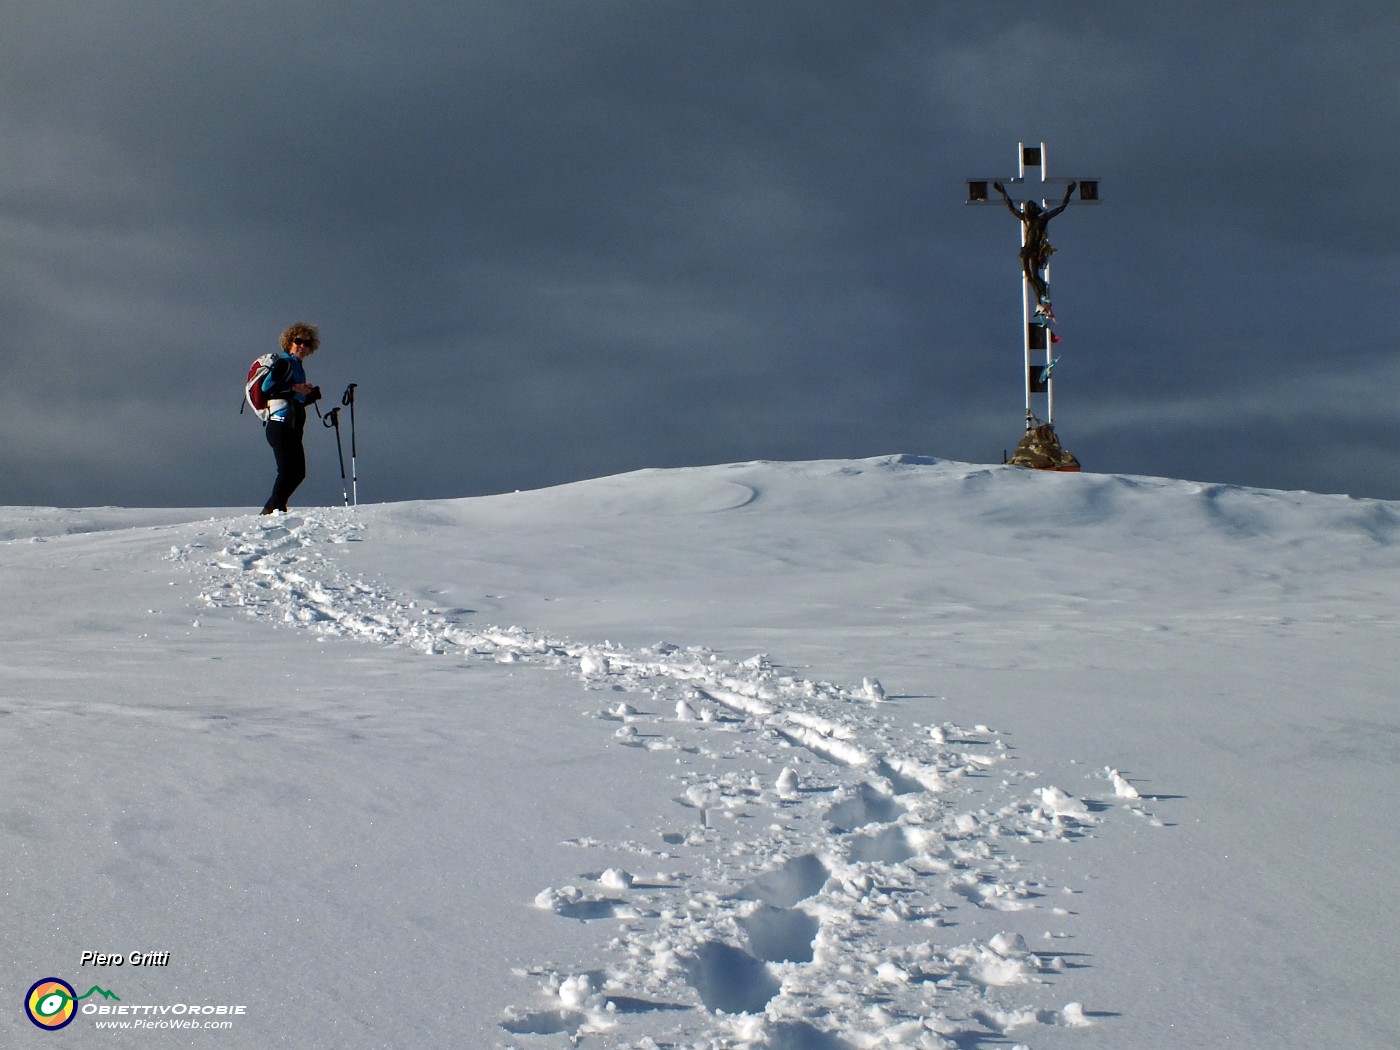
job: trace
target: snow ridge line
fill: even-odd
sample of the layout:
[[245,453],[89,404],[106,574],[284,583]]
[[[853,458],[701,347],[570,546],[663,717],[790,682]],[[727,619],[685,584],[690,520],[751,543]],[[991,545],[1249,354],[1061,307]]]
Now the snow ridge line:
[[[212,555],[198,543],[172,550],[172,559],[207,571],[204,603],[327,634],[508,663],[529,662],[566,670],[611,699],[595,716],[618,724],[616,744],[684,755],[676,807],[667,809],[654,842],[576,842],[584,850],[687,866],[644,881],[615,866],[539,892],[534,903],[568,920],[620,923],[601,960],[577,970],[540,965],[522,973],[539,985],[535,1004],[510,1010],[501,1028],[512,1037],[566,1032],[575,1045],[597,1035],[600,1045],[655,1046],[670,1038],[717,1050],[779,1046],[944,1048],[1033,1025],[1074,1026],[1090,1023],[1077,1003],[1055,1008],[1045,1000],[1067,969],[1053,947],[1067,933],[1043,933],[1050,951],[1032,952],[1022,933],[998,927],[1022,919],[1064,925],[1068,911],[1048,906],[1049,888],[1024,874],[1012,846],[1079,838],[1100,820],[1086,804],[1052,786],[1031,791],[1004,744],[987,729],[935,724],[912,736],[879,714],[880,683],[868,678],[860,691],[783,675],[762,655],[738,663],[706,650],[664,644],[640,651],[552,639],[515,627],[467,626],[342,571],[331,555],[366,527],[350,513],[326,511],[228,525],[221,549]],[[970,941],[941,934],[952,917],[972,935],[991,918],[998,928]],[[1114,770],[1103,778],[1121,800],[1131,789]],[[1005,774],[999,788],[986,783],[985,773],[997,767]]]

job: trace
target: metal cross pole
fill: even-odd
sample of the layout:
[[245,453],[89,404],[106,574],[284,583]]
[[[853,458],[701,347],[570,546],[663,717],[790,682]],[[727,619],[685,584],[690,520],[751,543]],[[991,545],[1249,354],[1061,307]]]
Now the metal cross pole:
[[[967,178],[967,204],[1007,207],[1021,219],[1022,305],[1026,431],[1033,429],[1033,394],[1046,397],[1046,422],[1053,425],[1053,370],[1057,359],[1052,352],[1056,339],[1049,327],[1054,318],[1049,297],[1048,243],[1045,231],[1046,224],[1064,205],[1099,204],[1099,179],[1049,178],[1046,143],[1037,145],[1018,144],[1018,176],[1004,179]],[[1049,193],[1050,188],[1063,188],[1062,194]],[[1028,182],[1027,171],[1034,177]]]

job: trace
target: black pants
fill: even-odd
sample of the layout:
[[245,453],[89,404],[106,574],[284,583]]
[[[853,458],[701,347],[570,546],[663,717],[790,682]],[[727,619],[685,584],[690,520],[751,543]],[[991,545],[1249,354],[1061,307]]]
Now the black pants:
[[263,509],[263,514],[277,510],[287,512],[287,501],[306,477],[306,461],[303,445],[304,413],[293,422],[269,421],[265,428],[266,438],[275,455],[277,474],[272,493]]

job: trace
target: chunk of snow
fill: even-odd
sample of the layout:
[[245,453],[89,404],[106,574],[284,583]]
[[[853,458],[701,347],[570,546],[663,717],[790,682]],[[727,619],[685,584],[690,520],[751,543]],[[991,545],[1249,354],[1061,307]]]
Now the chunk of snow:
[[561,982],[558,993],[561,1002],[567,1007],[578,1010],[586,1009],[595,993],[591,977],[587,974],[578,974],[570,977]]
[[1087,805],[1056,786],[1043,787],[1034,792],[1041,800],[1046,808],[1056,817],[1068,817],[1078,820],[1086,819],[1089,815]]
[[1115,794],[1120,798],[1133,799],[1139,799],[1141,796],[1138,790],[1115,769],[1109,769],[1109,778],[1115,790]]
[[609,868],[603,872],[598,881],[601,886],[614,890],[626,890],[631,889],[634,883],[634,876],[625,870],[616,868]]
[[1021,958],[1030,954],[1029,948],[1022,935],[1003,932],[994,936],[988,945],[1000,955],[1006,958]]
[[1064,1006],[1060,1012],[1062,1023],[1069,1027],[1088,1027],[1092,1022],[1086,1017],[1084,1005],[1080,1002],[1070,1002]]
[[608,658],[602,654],[590,650],[584,653],[579,659],[579,671],[586,676],[607,676],[610,672],[610,664]]
[[793,800],[799,797],[799,777],[791,767],[784,767],[776,780],[776,790],[779,797],[784,800]]

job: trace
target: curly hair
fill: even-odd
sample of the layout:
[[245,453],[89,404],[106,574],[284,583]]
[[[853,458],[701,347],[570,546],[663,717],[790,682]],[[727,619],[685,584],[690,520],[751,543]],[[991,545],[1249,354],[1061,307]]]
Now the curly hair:
[[316,326],[305,322],[297,322],[286,329],[281,335],[280,344],[284,352],[289,352],[293,338],[309,340],[309,348],[308,353],[314,353],[319,347],[319,333]]

